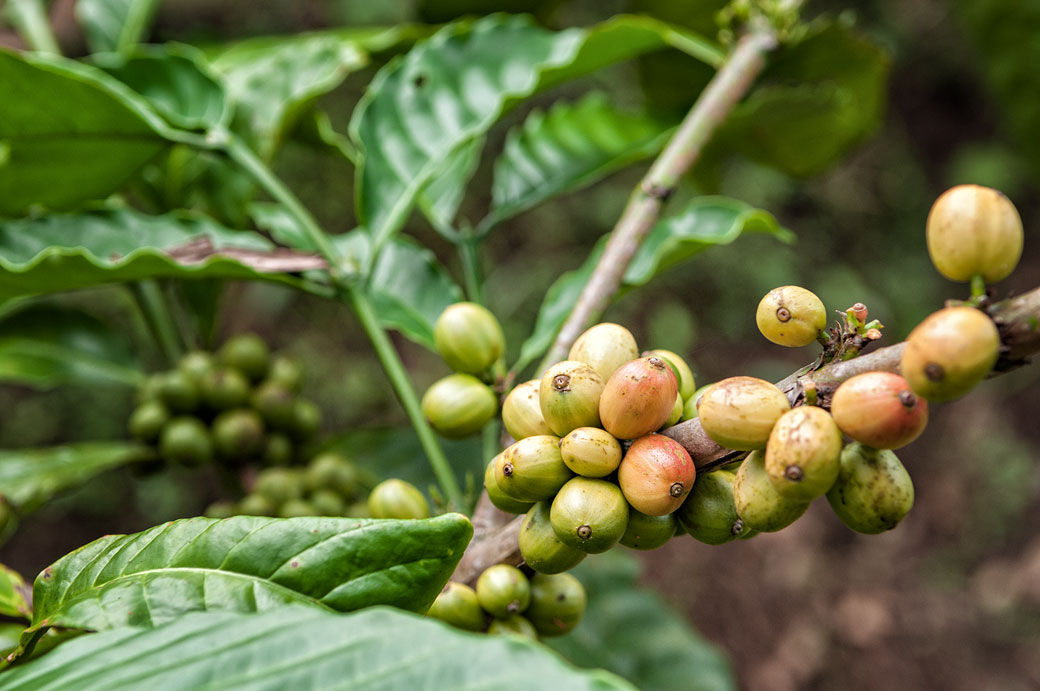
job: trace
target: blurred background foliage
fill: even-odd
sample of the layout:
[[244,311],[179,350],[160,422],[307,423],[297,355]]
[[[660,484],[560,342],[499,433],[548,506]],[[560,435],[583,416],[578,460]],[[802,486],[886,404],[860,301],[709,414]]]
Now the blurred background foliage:
[[[761,161],[753,133],[741,128],[740,111],[719,136],[733,157],[713,147],[672,204],[702,193],[721,193],[769,210],[799,238],[792,246],[755,233],[670,271],[649,286],[625,295],[605,316],[632,328],[642,346],[672,349],[690,357],[700,385],[737,373],[778,380],[812,356],[771,346],[754,330],[753,309],[767,289],[792,282],[811,288],[836,310],[862,300],[885,325],[885,341],[899,341],[922,317],[965,288],[945,282],[932,268],[924,246],[924,220],[932,200],[952,184],[971,182],[998,187],[1016,203],[1026,227],[1025,255],[1018,271],[997,288],[1004,295],[1040,285],[1040,143],[1033,131],[1040,116],[1040,5],[1033,0],[815,0],[807,12],[839,14],[886,49],[890,59],[885,114],[874,133],[833,166],[815,165],[811,122],[797,145]],[[647,556],[642,581],[660,589],[660,605],[685,617],[731,657],[740,687],[752,689],[1027,689],[1040,687],[1040,442],[1037,366],[986,383],[967,399],[936,408],[924,437],[900,453],[917,486],[917,506],[897,531],[873,538],[851,534],[818,502],[800,522],[781,533],[714,548],[682,538]],[[321,403],[330,436],[362,429],[334,442],[376,473],[430,482],[417,445],[392,432],[406,421],[355,318],[346,307],[271,284],[228,284],[221,301],[215,341],[250,330],[307,364],[305,394]],[[591,24],[621,12],[644,12],[713,36],[719,2],[708,0],[430,0],[257,2],[164,0],[150,40],[205,44],[330,27],[444,22],[463,15],[525,11],[553,29]],[[562,272],[578,267],[597,238],[611,227],[643,169],[638,165],[578,193],[560,198],[506,222],[486,245],[487,299],[506,329],[512,359],[529,333],[546,289]],[[220,484],[179,469],[139,478],[126,468],[65,495],[30,519],[0,551],[0,560],[31,575],[57,556],[103,533],[132,531],[175,517],[196,514],[220,495]],[[80,383],[37,393],[21,386],[0,385],[0,449],[122,437],[133,397],[125,386]],[[489,149],[500,150],[505,131],[531,111],[599,87],[617,104],[672,120],[689,106],[711,71],[675,51],[651,54],[535,98],[492,131]],[[291,136],[275,161],[277,170],[327,228],[353,229],[352,170],[346,160]],[[122,290],[99,288],[56,297],[53,308],[80,308],[102,321],[121,325],[129,351],[153,369],[161,361]],[[379,64],[349,74],[342,86],[320,100],[340,132]],[[394,335],[419,392],[447,372],[436,356]],[[462,282],[453,249],[416,214],[406,230],[432,249]],[[59,0],[52,8],[62,45],[73,55],[87,51],[72,15],[72,3]],[[490,162],[482,161],[460,215],[477,220],[490,199]],[[476,441],[446,446],[461,469],[483,466]],[[192,305],[191,284],[165,286]],[[765,77],[783,85],[785,65],[778,61]],[[744,104],[744,109],[772,107],[767,94]],[[4,33],[0,41],[17,46],[15,35]],[[723,668],[717,686],[729,684]]]

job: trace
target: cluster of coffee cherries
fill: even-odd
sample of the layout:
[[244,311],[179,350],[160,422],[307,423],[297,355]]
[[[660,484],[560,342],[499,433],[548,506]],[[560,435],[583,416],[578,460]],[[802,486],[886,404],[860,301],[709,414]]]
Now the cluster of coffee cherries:
[[321,425],[321,412],[316,404],[298,395],[302,380],[301,366],[288,356],[271,354],[266,343],[255,334],[242,334],[229,339],[216,354],[196,350],[185,355],[174,369],[151,375],[138,390],[138,405],[129,419],[129,431],[133,437],[156,446],[159,456],[167,461],[187,466],[197,466],[217,460],[234,465],[256,462],[273,465],[291,465]]
[[494,381],[496,368],[503,368],[502,358],[505,350],[505,339],[499,322],[489,310],[476,303],[460,302],[447,307],[439,317],[434,328],[435,345],[442,358],[456,372],[435,382],[424,394],[421,405],[424,416],[437,432],[446,438],[462,438],[476,433],[495,417],[498,410],[498,396],[488,383]]
[[585,611],[587,599],[585,588],[577,578],[565,573],[550,575],[536,573],[529,579],[521,569],[507,564],[496,564],[483,571],[477,581],[475,589],[457,582],[448,582],[428,612],[428,616],[436,618],[461,629],[472,631],[485,631],[490,634],[517,634],[532,638],[559,636],[570,632],[578,625]]
[[544,575],[568,571],[588,554],[605,552],[618,543],[636,549],[654,549],[670,539],[677,531],[677,511],[693,487],[696,473],[692,458],[678,442],[655,432],[679,421],[696,388],[692,371],[679,354],[660,350],[640,354],[634,336],[623,326],[606,322],[592,327],[577,339],[566,360],[553,365],[538,379],[519,384],[503,402],[502,419],[515,442],[489,462],[483,480],[490,499],[499,509],[515,514],[526,513],[519,537],[519,548],[528,567]]

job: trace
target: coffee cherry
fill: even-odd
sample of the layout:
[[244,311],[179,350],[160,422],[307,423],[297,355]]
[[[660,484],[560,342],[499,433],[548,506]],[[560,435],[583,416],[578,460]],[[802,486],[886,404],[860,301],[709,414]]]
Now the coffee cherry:
[[826,326],[827,320],[826,308],[821,300],[813,292],[798,286],[783,286],[772,290],[763,297],[758,306],[756,313],[756,323],[760,332],[770,341],[779,345],[790,347],[806,346],[816,340],[819,332]]
[[200,386],[208,372],[214,368],[215,364],[215,360],[211,354],[203,351],[193,351],[184,355],[178,363],[178,370],[187,376],[196,386]]
[[497,461],[502,454],[498,454],[486,467],[484,479],[484,485],[490,500],[495,507],[502,511],[514,514],[525,514],[534,503],[516,500],[504,493],[499,487],[495,476]]
[[485,628],[486,617],[478,602],[476,592],[468,586],[454,581],[449,581],[429,609],[426,616],[437,619],[456,627],[470,631],[481,631]]
[[430,517],[430,510],[426,499],[418,489],[409,483],[399,479],[389,479],[382,482],[372,489],[368,499],[368,510],[373,518],[382,519],[423,519]]
[[496,618],[492,621],[488,628],[488,634],[493,635],[517,635],[537,641],[537,631],[528,619],[523,616],[515,615],[506,619]]
[[929,213],[926,226],[926,235],[929,254],[937,270],[944,276],[955,281],[969,281],[978,273],[989,283],[1003,280],[1014,270],[1020,258],[1023,244],[1023,226],[1017,211],[1009,199],[997,190],[977,185],[960,185],[949,189],[936,200]]
[[514,440],[519,440],[530,436],[552,434],[552,430],[546,422],[542,414],[539,394],[540,380],[534,379],[518,385],[508,394],[502,406],[502,418],[504,426]]
[[266,423],[277,429],[291,429],[294,419],[294,411],[296,398],[293,393],[276,381],[266,380],[257,387],[250,398],[251,405],[263,418]]
[[299,391],[302,383],[303,377],[302,369],[297,361],[285,355],[279,355],[272,359],[267,376],[267,381],[274,382],[278,384],[290,392],[295,393]]
[[189,466],[197,466],[211,461],[213,457],[213,445],[207,428],[197,417],[183,416],[172,419],[163,429],[160,437],[159,446],[160,455],[169,461]]
[[307,489],[313,493],[323,489],[332,490],[342,497],[349,498],[357,496],[361,489],[361,480],[357,469],[346,457],[334,452],[324,452],[312,458],[304,472],[304,482]]
[[503,564],[496,564],[484,570],[478,578],[476,585],[476,593],[479,604],[487,612],[496,618],[507,618],[525,611],[530,603],[531,597],[530,583],[524,573],[514,566]]
[[567,482],[552,501],[550,512],[550,520],[557,536],[563,543],[589,553],[600,553],[609,550],[624,534],[627,527],[629,508],[624,496],[618,486],[608,481],[581,477],[576,477]]
[[593,367],[605,382],[622,364],[638,358],[639,352],[635,339],[629,330],[620,325],[612,323],[600,323],[586,330],[574,343],[569,351],[568,360],[583,362]]
[[254,493],[263,497],[274,506],[278,507],[287,502],[294,500],[302,499],[304,492],[303,476],[297,469],[283,468],[270,468],[262,471],[257,475],[256,481],[253,489]]
[[835,392],[831,402],[831,413],[840,430],[853,439],[875,448],[897,449],[913,441],[922,433],[928,422],[928,402],[916,395],[903,377],[891,372],[873,371],[854,376],[841,384]]
[[712,385],[708,383],[698,388],[689,398],[685,400],[682,419],[689,420],[699,417],[698,409],[699,401],[702,396]]
[[774,532],[785,528],[806,512],[809,503],[788,498],[777,492],[765,468],[764,452],[756,450],[746,457],[737,472],[734,481],[734,500],[737,513],[747,527],[764,532]]
[[841,465],[838,479],[827,495],[830,505],[842,522],[855,531],[868,534],[876,534],[892,529],[905,517],[912,507],[914,499],[914,489],[910,476],[892,451],[871,449],[859,443],[854,443],[847,446],[841,454]]
[[134,410],[129,420],[128,426],[131,436],[144,442],[153,442],[158,439],[160,434],[170,418],[170,414],[165,405],[157,400],[144,402]]
[[586,557],[587,553],[562,543],[557,537],[551,523],[549,502],[541,501],[532,506],[523,520],[518,538],[519,549],[525,563],[536,572],[546,574],[557,574],[571,569]]
[[839,458],[842,448],[842,438],[840,430],[828,412],[815,406],[800,406],[785,413],[779,418],[770,435],[765,452],[765,467],[775,489],[786,498],[806,502],[824,494],[833,484],[838,474]]
[[684,406],[681,396],[677,394],[675,403],[669,416],[664,425],[664,427],[670,427],[678,423],[682,418]]
[[697,406],[699,418],[706,434],[717,443],[730,449],[747,450],[761,448],[765,446],[774,425],[781,415],[791,409],[788,399],[775,385],[760,379],[745,376],[729,377],[716,383],[703,393]]
[[197,407],[199,402],[199,391],[189,376],[177,370],[171,370],[160,375],[157,384],[158,398],[172,411],[185,413],[194,411]]
[[585,363],[576,361],[563,361],[549,368],[540,380],[539,391],[540,406],[543,417],[554,434],[562,437],[578,427],[600,427],[600,398],[604,388],[604,381],[597,371]]
[[238,515],[239,511],[238,507],[233,502],[225,501],[218,501],[209,505],[205,510],[203,515],[210,518],[223,519]]
[[252,409],[236,409],[225,411],[216,417],[213,423],[212,430],[214,445],[219,454],[226,458],[233,459],[244,459],[252,457],[262,450],[264,439],[264,427],[259,415]]
[[460,302],[452,305],[445,309],[436,321],[434,329],[434,339],[437,350],[448,365],[457,372],[479,375],[495,363],[504,352],[505,340],[499,322],[490,311],[478,304],[467,302]]
[[462,438],[476,433],[494,417],[498,407],[498,401],[493,391],[473,375],[456,373],[443,378],[434,383],[424,394],[421,405],[424,416],[435,430],[443,436],[450,438]]
[[317,515],[330,516],[346,516],[347,506],[340,494],[330,489],[320,489],[310,493],[309,502],[314,509]]
[[225,365],[238,370],[253,381],[258,381],[264,378],[268,370],[270,354],[267,344],[258,336],[254,334],[240,334],[227,341],[220,350],[218,354],[220,361]]
[[135,402],[139,405],[151,401],[161,401],[159,392],[162,378],[165,373],[158,373],[147,377],[139,387],[135,393]]
[[691,536],[701,542],[712,545],[719,545],[741,537],[749,531],[737,512],[734,500],[734,474],[725,470],[716,470],[711,472],[698,474],[692,492],[675,514],[682,528]]
[[531,579],[531,602],[524,615],[532,624],[540,636],[549,637],[563,635],[573,630],[580,622],[586,609],[587,597],[585,589],[579,580],[572,575],[564,573],[555,575],[535,574]]
[[314,403],[305,399],[297,398],[294,404],[292,425],[288,431],[293,438],[304,441],[313,437],[321,427],[322,415],[320,408]]
[[287,501],[278,508],[277,513],[277,517],[284,518],[309,517],[320,515],[316,508],[309,502],[302,499],[293,499]]
[[558,438],[550,435],[537,435],[517,441],[500,454],[496,462],[495,477],[496,482],[501,491],[514,499],[525,502],[536,502],[551,498],[574,475],[563,461],[560,451]]
[[682,357],[671,351],[663,349],[657,349],[646,352],[642,355],[647,356],[653,356],[658,357],[665,361],[669,366],[676,377],[680,395],[684,401],[694,394],[696,387],[696,382],[692,371],[689,366]]
[[681,444],[663,435],[651,434],[635,440],[622,460],[618,470],[618,483],[629,504],[638,511],[653,516],[665,515],[678,509],[694,485],[696,469],[690,455]]
[[249,400],[250,390],[249,380],[242,373],[235,369],[226,367],[215,367],[204,375],[200,388],[202,399],[211,410],[222,410],[241,407]]
[[651,356],[629,362],[617,369],[606,383],[599,404],[599,415],[603,428],[619,439],[633,439],[655,432],[665,424],[672,412],[678,391],[676,377],[662,358]]
[[294,453],[293,445],[289,437],[284,434],[275,432],[267,435],[261,455],[262,461],[268,465],[288,465],[292,462]]
[[239,515],[258,516],[267,516],[271,517],[275,516],[277,508],[265,496],[255,493],[246,495],[237,506]]
[[645,551],[659,548],[669,541],[676,533],[677,526],[675,514],[666,514],[662,516],[651,516],[629,507],[628,523],[624,535],[620,538],[619,543],[628,548]]
[[999,355],[1000,339],[998,331],[992,320],[983,312],[972,307],[959,306],[942,309],[930,315],[913,329],[907,339],[900,366],[901,372],[915,393],[931,401],[948,401],[964,395],[985,378],[992,369]]
[[617,439],[604,430],[592,427],[580,427],[572,431],[560,441],[560,451],[564,462],[571,470],[580,475],[594,478],[605,477],[616,470],[622,459],[622,448]]

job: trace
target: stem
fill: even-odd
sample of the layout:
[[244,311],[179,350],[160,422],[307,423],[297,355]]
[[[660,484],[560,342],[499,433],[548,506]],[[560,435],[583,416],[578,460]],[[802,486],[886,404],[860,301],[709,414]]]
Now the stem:
[[140,42],[158,6],[158,0],[139,0],[131,3],[124,23],[117,40],[116,52],[126,53]]
[[462,494],[452,469],[432,430],[422,414],[420,403],[405,369],[392,343],[380,324],[376,315],[366,296],[356,286],[343,286],[345,296],[355,311],[365,331],[372,343],[378,357],[416,433],[441,488],[451,506],[462,508]]
[[130,290],[141,312],[144,319],[165,357],[168,364],[172,366],[183,355],[183,344],[179,336],[180,332],[173,319],[159,285],[154,279],[145,279],[129,285]]
[[765,65],[764,53],[777,47],[777,38],[771,26],[761,26],[743,37],[701,94],[662,153],[654,163],[632,196],[612,232],[605,249],[574,307],[545,357],[542,369],[565,357],[570,347],[580,334],[592,321],[600,316],[621,285],[621,279],[638,247],[658,217],[664,202],[675,190],[680,179],[695,162],[716,129],[746,92]]
[[485,304],[485,298],[479,253],[480,241],[475,236],[468,234],[459,238],[456,243],[462,264],[467,295],[471,301],[481,304]]
[[974,274],[971,279],[970,283],[971,295],[971,300],[976,301],[986,296],[985,278],[980,274]]
[[54,34],[42,0],[9,0],[7,10],[9,20],[32,49],[39,52],[61,55],[61,51]]

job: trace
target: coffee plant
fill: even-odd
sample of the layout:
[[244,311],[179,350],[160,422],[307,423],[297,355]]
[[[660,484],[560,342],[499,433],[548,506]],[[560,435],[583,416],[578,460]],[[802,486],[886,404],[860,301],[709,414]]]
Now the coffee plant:
[[[726,156],[738,154],[793,175],[813,175],[843,157],[877,126],[889,65],[885,51],[843,15],[804,18],[798,1],[756,0],[695,4],[697,30],[640,13],[555,31],[542,26],[547,6],[425,24],[337,29],[196,45],[150,42],[157,0],[78,0],[74,14],[87,54],[56,38],[43,0],[8,0],[3,11],[26,49],[0,49],[0,380],[37,390],[86,383],[123,387],[135,400],[122,439],[0,451],[0,542],[33,523],[34,511],[120,468],[136,479],[183,477],[210,505],[202,512],[126,534],[107,534],[67,554],[42,555],[48,565],[32,582],[0,565],[0,689],[234,688],[730,688],[734,681],[725,661],[655,595],[636,585],[639,569],[626,551],[739,542],[788,528],[819,499],[852,531],[873,535],[895,529],[914,507],[913,444],[929,422],[929,406],[966,396],[984,379],[1017,369],[1040,347],[1040,288],[1008,297],[996,285],[1013,272],[1023,252],[1023,220],[1009,197],[987,186],[957,185],[941,195],[920,225],[934,269],[965,286],[897,343],[866,304],[828,305],[808,287],[779,284],[741,314],[773,345],[805,349],[807,364],[777,383],[740,371],[718,381],[699,382],[697,355],[664,349],[633,326],[600,320],[612,303],[704,252],[756,233],[785,244],[795,237],[769,212],[733,198],[702,194],[694,178]],[[363,430],[328,430],[330,414],[304,393],[317,368],[243,329],[217,339],[222,300],[236,282],[259,282],[339,305],[359,323],[411,428],[363,442]],[[572,270],[552,278],[527,338],[487,307],[509,283],[487,280],[486,243],[522,214],[651,159],[615,224]],[[322,196],[353,197],[354,229],[320,223],[282,173],[281,158],[291,146],[306,146],[352,169],[353,187],[340,180]],[[603,92],[617,66],[666,55],[697,78],[669,84],[679,114],[635,112],[613,105],[626,95]],[[148,356],[130,351],[118,330],[67,296],[101,286],[146,334]],[[420,397],[402,338],[437,355],[442,370]],[[353,74],[369,81],[352,111],[331,99]],[[225,300],[223,312],[266,308]],[[453,252],[463,286],[442,261]]]

